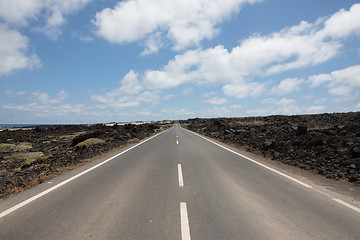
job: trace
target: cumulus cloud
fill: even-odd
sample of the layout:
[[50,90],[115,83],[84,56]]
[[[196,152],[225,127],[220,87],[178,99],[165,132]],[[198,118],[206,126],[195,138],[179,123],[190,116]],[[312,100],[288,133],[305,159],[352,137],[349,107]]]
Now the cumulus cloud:
[[200,78],[197,70],[192,71],[190,70],[200,64],[200,58],[199,54],[202,52],[199,50],[190,50],[183,54],[175,56],[174,60],[170,60],[166,66],[161,70],[146,70],[144,77],[144,82],[145,86],[151,89],[165,89],[169,88],[176,87],[187,82],[192,82]]
[[166,0],[157,0],[153,1],[143,0],[130,0],[118,2],[114,9],[106,8],[97,13],[93,22],[97,29],[96,34],[110,42],[119,44],[132,42],[145,39],[146,48],[143,53],[144,54],[155,52],[163,45],[163,38],[169,39],[176,50],[184,49],[191,46],[198,46],[203,39],[211,39],[219,33],[218,24],[229,18],[234,14],[238,13],[243,4],[256,2],[259,0],[174,0],[170,1]]
[[304,84],[304,80],[296,78],[288,78],[283,80],[279,83],[279,84],[271,89],[270,93],[274,94],[283,95],[291,93],[291,92],[300,90],[299,84],[300,86],[303,82]]
[[26,26],[27,25],[29,20],[36,19],[42,8],[43,4],[44,1],[40,0],[0,0],[0,18],[1,18],[6,22],[10,24],[22,26]]
[[139,78],[138,73],[132,70],[126,74],[120,82],[120,87],[117,88],[102,95],[96,94],[91,97],[92,100],[116,109],[121,109],[139,106],[142,103],[151,103],[155,104],[159,102],[161,98],[159,95],[161,93],[157,90],[148,90],[144,88],[138,78]]
[[37,30],[44,32],[49,38],[56,40],[61,34],[61,27],[66,21],[65,16],[72,13],[77,12],[86,5],[93,0],[13,0],[9,1],[5,0],[0,0],[0,17],[7,25],[15,27],[23,27],[28,25],[30,21],[44,19],[46,25],[38,27],[37,26]]
[[49,0],[47,1],[43,1],[42,8],[46,11],[47,15],[46,20],[46,24],[42,27],[39,28],[39,30],[45,33],[51,39],[55,40],[62,34],[61,26],[67,22],[65,16],[77,12],[93,0]]
[[319,35],[330,36],[336,38],[341,38],[346,37],[352,34],[356,34],[360,37],[360,4],[355,4],[347,11],[342,9],[330,17],[325,23],[325,27],[320,31]]
[[237,98],[245,98],[250,96],[253,97],[257,97],[261,95],[265,90],[265,86],[264,84],[256,83],[249,83],[243,82],[241,83],[227,84],[223,86],[222,90],[225,95]]
[[0,77],[8,74],[15,70],[22,69],[32,69],[41,65],[38,56],[34,54],[28,53],[29,43],[28,38],[17,31],[9,28],[3,24],[0,23]]
[[33,93],[33,95],[42,103],[53,104],[57,104],[63,102],[69,95],[63,90],[62,90],[58,93],[56,97],[50,97],[52,96],[46,93],[42,92],[40,92],[39,90]]
[[120,87],[108,93],[107,96],[111,98],[123,95],[128,95],[135,94],[139,93],[142,89],[142,87],[140,82],[138,79],[138,73],[136,73],[136,72],[132,70],[128,73],[127,73],[121,81],[120,83],[121,85]]
[[[224,95],[240,98],[244,98],[248,96],[258,96],[266,91],[266,84],[252,81],[253,77],[271,75],[293,69],[316,65],[327,61],[337,55],[342,47],[344,38],[360,31],[360,26],[356,24],[344,30],[337,28],[337,24],[349,24],[360,15],[360,4],[354,4],[349,11],[341,10],[328,18],[320,18],[313,23],[303,21],[297,25],[289,27],[265,36],[255,35],[241,41],[239,45],[230,50],[221,45],[211,48],[190,50],[178,55],[160,70],[146,70],[143,77],[144,86],[151,89],[164,89],[176,87],[186,83],[207,84],[222,84]],[[284,80],[270,90],[271,94],[287,94],[300,89],[300,85],[304,83],[304,79],[290,78]],[[316,85],[327,80],[328,76],[319,76]],[[337,34],[336,29],[342,32]]]
[[334,71],[328,74],[323,73],[323,74],[314,75],[309,77],[308,81],[311,87],[317,87],[323,84],[326,84],[328,89],[328,93],[334,96],[339,98],[335,99],[338,101],[345,101],[354,99],[359,94],[360,82],[360,65],[356,65],[340,70]]
[[152,89],[165,89],[175,87],[188,82],[200,84],[218,84],[230,82],[234,83],[237,82],[244,83],[243,79],[245,75],[244,68],[241,68],[241,63],[236,60],[230,52],[222,46],[216,46],[216,47],[203,50],[199,49],[193,50],[189,50],[182,54],[178,55],[173,59],[169,61],[167,65],[160,70],[149,70],[145,72],[144,78],[144,82],[146,86]]

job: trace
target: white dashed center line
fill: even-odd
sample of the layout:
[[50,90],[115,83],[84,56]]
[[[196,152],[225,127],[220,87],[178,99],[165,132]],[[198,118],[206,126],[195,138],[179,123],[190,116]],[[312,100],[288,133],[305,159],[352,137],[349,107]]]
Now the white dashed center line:
[[178,164],[178,172],[179,186],[182,187],[184,186],[183,177],[181,164]]
[[181,224],[181,230],[182,240],[191,240],[190,233],[189,223],[187,210],[187,206],[185,202],[181,202],[180,204],[180,208]]

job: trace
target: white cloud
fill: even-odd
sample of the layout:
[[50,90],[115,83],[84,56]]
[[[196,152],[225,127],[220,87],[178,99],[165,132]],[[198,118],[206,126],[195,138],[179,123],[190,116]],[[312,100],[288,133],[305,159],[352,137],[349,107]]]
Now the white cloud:
[[213,97],[214,98],[206,99],[205,98],[204,102],[212,104],[219,105],[227,103],[229,101],[225,98]]
[[[204,50],[199,49],[186,51],[184,54],[177,55],[174,59],[169,61],[167,65],[162,68],[162,70],[149,70],[145,72],[144,82],[147,87],[151,89],[164,89],[176,87],[185,83],[210,84],[217,84],[228,83],[230,82],[236,85],[243,85],[246,83],[243,79],[245,70],[240,67],[241,63],[237,61],[237,59],[222,46],[216,46],[215,48],[211,48]],[[256,92],[261,92],[261,85],[254,83],[249,87],[253,89],[254,93],[249,95],[256,95]]]
[[184,49],[190,46],[198,46],[203,39],[211,39],[219,33],[217,25],[240,11],[241,6],[246,3],[253,3],[258,0],[171,0],[173,1],[163,0],[150,1],[144,0],[129,0],[118,2],[114,9],[107,8],[97,13],[93,22],[97,29],[97,35],[113,43],[127,43],[145,39],[146,47],[143,54],[155,52],[162,46],[163,39],[161,39],[161,35],[166,35],[166,38],[171,41],[176,50]]
[[265,84],[262,84],[254,82],[247,83],[244,81],[240,83],[236,83],[228,84],[224,85],[222,89],[224,94],[228,96],[239,98],[245,98],[249,96],[253,97],[257,97],[261,95],[265,90]]
[[115,97],[120,96],[126,94],[136,94],[140,92],[143,89],[139,80],[138,79],[138,73],[136,73],[136,72],[132,70],[128,72],[120,82],[121,86],[112,91],[107,94],[108,97]]
[[158,52],[160,48],[164,45],[162,42],[161,38],[161,34],[160,32],[156,32],[148,37],[145,41],[145,48],[143,52],[140,54],[143,56],[154,53]]
[[325,36],[330,36],[335,38],[339,38],[346,37],[352,34],[356,34],[360,36],[360,4],[355,4],[347,11],[343,9],[339,11],[333,15],[325,22],[325,26],[324,29],[319,33]]
[[28,26],[30,21],[38,20],[44,18],[45,25],[40,27],[35,28],[40,31],[45,33],[49,38],[56,40],[61,34],[61,27],[66,21],[65,16],[72,13],[77,12],[90,2],[93,0],[10,0],[12,1],[4,0],[0,0],[0,19],[3,19],[5,23],[11,26]]
[[176,87],[187,82],[192,82],[199,78],[198,74],[199,74],[196,70],[192,71],[191,70],[193,67],[198,65],[200,60],[199,57],[200,50],[192,50],[187,52],[184,54],[175,56],[174,60],[170,60],[166,66],[161,70],[149,70],[145,72],[144,78],[144,82],[145,86],[151,89],[165,89],[169,88]]
[[[258,83],[251,80],[254,76],[264,76],[322,63],[329,60],[338,54],[342,46],[341,39],[345,37],[358,32],[360,28],[352,27],[340,35],[335,34],[335,27],[332,31],[326,30],[348,16],[355,20],[360,4],[356,4],[348,11],[342,10],[329,18],[320,18],[314,23],[302,22],[295,26],[289,27],[265,36],[255,35],[244,40],[230,51],[219,45],[213,48],[190,50],[178,55],[160,70],[146,70],[143,81],[146,87],[152,89],[164,89],[176,87],[185,83],[208,84],[222,84],[224,95],[240,98],[244,98],[248,96],[258,96],[265,92],[267,83]],[[279,85],[272,88],[271,93],[276,94],[287,94],[300,89],[300,85],[305,82],[300,79],[290,78],[282,81]],[[313,86],[328,81],[329,75],[318,76],[318,81],[313,81]],[[332,20],[334,16],[337,16],[337,21]]]
[[351,87],[342,85],[343,86],[339,86],[335,87],[329,89],[329,94],[336,96],[349,96],[351,93],[353,89]]
[[29,42],[28,38],[17,31],[10,29],[4,25],[0,23],[0,76],[10,74],[12,71],[20,69],[32,69],[41,65],[38,57],[34,54],[28,54]]
[[278,86],[273,87],[270,92],[272,94],[276,94],[283,95],[291,93],[291,92],[300,90],[300,89],[299,85],[305,82],[301,79],[295,78],[288,78],[281,81]]
[[316,33],[317,24],[311,24],[303,22],[298,25],[290,28],[286,28],[278,32],[273,33],[267,36],[261,36],[259,35],[251,37],[241,42],[240,46],[234,48],[232,52],[237,61],[242,63],[244,71],[249,74],[254,73],[260,73],[268,75],[302,67],[314,65],[325,62],[335,56],[338,52],[341,45],[338,41],[327,41],[326,37],[320,38]]
[[36,19],[42,8],[43,2],[45,1],[39,0],[0,0],[0,18],[1,18],[6,22],[10,24],[18,25],[22,26],[27,25],[29,20]]
[[[138,73],[132,70],[126,74],[120,82],[121,86],[113,90],[108,92],[103,95],[96,94],[91,97],[92,100],[106,105],[112,108],[121,109],[138,106],[142,103],[146,103],[157,104],[161,99],[159,90],[148,90],[144,88],[142,83],[138,79]],[[170,96],[165,96],[166,99]]]
[[310,82],[310,86],[313,87],[317,87],[324,83],[329,82],[330,82],[332,78],[331,79],[331,75],[327,74],[317,74],[319,75],[314,75],[309,77],[308,81]]
[[151,103],[157,104],[160,100],[159,91],[144,91],[136,97],[136,100],[140,102]]
[[[9,97],[18,97],[18,100],[22,103],[11,103],[0,106],[0,108],[10,110],[17,111],[28,112],[32,115],[38,117],[61,116],[67,116],[75,114],[80,115],[87,114],[90,110],[90,108],[85,106],[82,104],[64,104],[63,101],[70,96],[64,91],[62,90],[55,96],[51,96],[50,94],[38,91],[32,93],[33,97],[25,96],[27,92],[21,92],[13,93],[9,91],[7,95]],[[26,100],[21,98],[26,97]],[[23,103],[25,101],[28,103]]]
[[3,105],[1,108],[21,111],[30,112],[34,115],[38,117],[59,116],[67,116],[70,114],[76,114],[81,115],[85,113],[85,106],[82,104],[74,104],[76,105],[68,104],[54,105],[50,104],[32,103],[28,104],[23,104],[19,105],[11,104]]
[[339,98],[336,99],[336,101],[346,101],[351,100],[357,97],[359,92],[360,84],[360,65],[356,65],[340,70],[334,71],[328,74],[322,74],[314,75],[309,77],[308,82],[311,87],[317,87],[323,84],[327,84],[329,94]]
[[302,108],[296,105],[296,101],[293,99],[288,99],[284,98],[282,99],[273,103],[278,106],[280,107],[276,110],[277,113],[284,114],[297,114],[301,112],[302,110]]
[[264,99],[263,102],[264,104],[271,105],[271,106],[264,108],[247,110],[246,112],[247,114],[256,115],[270,115],[281,114],[288,115],[299,114],[303,112],[304,108],[297,105],[296,100],[292,99],[283,98],[279,100],[274,98],[270,98],[268,99]]
[[90,2],[93,0],[50,0],[46,1],[43,1],[43,8],[47,14],[46,20],[46,24],[38,29],[43,32],[51,39],[55,40],[62,34],[61,26],[66,23],[65,15],[68,15],[72,13],[76,13]]
[[33,94],[41,103],[46,104],[57,104],[63,102],[69,95],[63,90],[62,90],[58,93],[56,97],[51,97],[49,94],[41,92],[39,90],[35,92],[33,92]]

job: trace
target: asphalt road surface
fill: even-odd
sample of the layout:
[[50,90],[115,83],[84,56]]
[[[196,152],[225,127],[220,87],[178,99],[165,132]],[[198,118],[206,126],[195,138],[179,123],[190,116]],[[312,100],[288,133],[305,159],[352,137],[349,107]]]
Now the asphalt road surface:
[[226,145],[213,142],[186,130],[175,123],[174,127],[154,137],[106,158],[98,160],[10,198],[0,202],[0,240],[22,239],[97,239],[168,239],[173,240],[204,239],[208,240],[233,239],[360,239],[360,215],[359,202],[349,197],[323,190],[312,182],[267,161],[251,157]]

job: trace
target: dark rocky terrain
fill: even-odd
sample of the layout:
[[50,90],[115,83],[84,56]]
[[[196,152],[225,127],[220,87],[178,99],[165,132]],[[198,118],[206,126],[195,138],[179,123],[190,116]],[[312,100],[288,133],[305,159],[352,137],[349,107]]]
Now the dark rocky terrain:
[[33,129],[19,130],[8,130],[0,131],[0,199],[8,196],[40,183],[55,176],[88,162],[90,159],[131,143],[135,143],[154,134],[172,126],[172,123],[164,122],[153,122],[155,123],[117,125],[117,124],[110,126],[102,124],[90,125],[68,125],[46,126],[39,126]]
[[355,183],[360,184],[360,112],[353,113],[342,113],[309,115],[287,116],[252,117],[242,118],[189,119],[185,121],[181,121],[182,126],[194,131],[240,148],[286,164],[298,167],[335,180],[343,180]]

